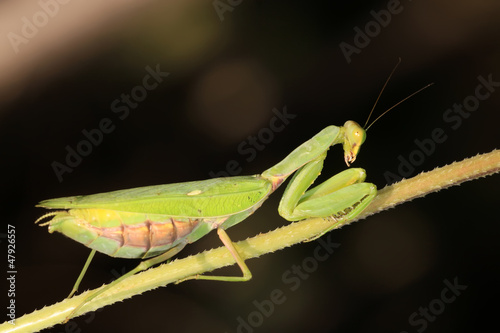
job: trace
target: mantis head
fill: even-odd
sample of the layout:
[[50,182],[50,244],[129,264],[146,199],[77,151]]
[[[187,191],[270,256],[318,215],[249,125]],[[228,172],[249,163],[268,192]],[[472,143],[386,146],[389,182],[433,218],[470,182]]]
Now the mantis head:
[[366,138],[366,131],[357,123],[353,121],[346,121],[344,125],[344,143],[343,141],[344,157],[345,161],[348,167],[354,162],[359,152],[360,147],[364,142]]

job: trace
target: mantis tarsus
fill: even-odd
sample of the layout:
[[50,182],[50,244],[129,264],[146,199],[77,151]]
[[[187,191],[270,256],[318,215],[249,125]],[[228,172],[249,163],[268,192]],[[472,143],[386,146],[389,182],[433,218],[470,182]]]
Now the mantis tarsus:
[[[166,260],[178,253],[188,244],[196,241],[214,229],[242,271],[243,276],[224,276],[198,275],[184,278],[226,281],[246,281],[253,277],[225,230],[245,219],[261,206],[264,202],[291,174],[295,173],[285,190],[278,209],[280,215],[291,222],[313,217],[332,217],[340,222],[354,218],[372,201],[378,191],[374,184],[364,182],[366,175],[364,169],[354,168],[345,170],[313,188],[309,188],[322,170],[329,146],[343,144],[344,158],[347,166],[354,162],[366,137],[366,131],[354,121],[347,121],[342,127],[329,126],[298,147],[280,162],[259,175],[221,178],[174,184],[143,187],[92,195],[67,197],[42,201],[38,206],[58,210],[45,214],[35,222],[51,217],[50,221],[40,224],[49,226],[49,232],[57,231],[93,249],[69,297],[76,291],[96,250],[113,257],[145,259],[137,267],[85,299],[67,318],[71,318],[81,306],[128,277]],[[322,232],[318,237],[329,231],[333,227]],[[402,101],[421,91],[424,87]]]

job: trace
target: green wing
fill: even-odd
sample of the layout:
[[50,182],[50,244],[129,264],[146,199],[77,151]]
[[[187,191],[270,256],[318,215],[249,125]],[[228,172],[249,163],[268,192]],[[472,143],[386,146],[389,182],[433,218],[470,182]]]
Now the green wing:
[[156,214],[163,214],[175,217],[214,217],[234,214],[246,210],[265,199],[271,193],[271,184],[259,176],[239,176],[241,177],[219,178],[199,181],[142,187],[97,194],[59,198],[46,200],[39,203],[39,207],[58,209],[72,209],[95,208],[115,210],[119,211]]

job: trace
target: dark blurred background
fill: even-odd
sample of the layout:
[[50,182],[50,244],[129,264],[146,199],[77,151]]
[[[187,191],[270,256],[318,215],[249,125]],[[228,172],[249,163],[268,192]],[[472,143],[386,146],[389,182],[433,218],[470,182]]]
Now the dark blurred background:
[[[396,108],[370,128],[367,139],[354,166],[367,169],[368,180],[382,188],[396,176],[408,178],[443,165],[498,148],[500,84],[478,89],[485,99],[474,105],[479,76],[500,83],[500,2],[496,1],[378,1],[347,4],[288,1],[145,1],[69,2],[65,4],[54,1],[45,7],[36,2],[1,3],[0,26],[3,36],[0,52],[0,147],[1,197],[4,226],[0,232],[2,248],[6,250],[7,223],[16,225],[16,311],[19,316],[64,299],[73,285],[90,251],[86,247],[32,223],[47,211],[33,206],[43,199],[150,185],[207,179],[216,174],[254,174],[262,172],[327,125],[341,125],[349,119],[364,123],[387,76],[401,57],[402,61],[375,110],[375,116],[431,81],[434,85]],[[193,281],[161,288],[74,320],[74,326],[56,326],[46,332],[170,331],[175,332],[475,332],[498,332],[499,221],[497,213],[500,181],[498,175],[473,181],[411,202],[324,236],[340,246],[306,275],[289,275],[292,268],[309,262],[319,242],[304,243],[248,262],[254,278],[246,283]],[[249,219],[229,230],[232,240],[240,240],[288,223],[276,213],[282,188]],[[97,254],[80,288],[96,288],[135,266],[139,261],[116,259]],[[345,169],[340,146],[331,149],[321,176],[329,176]],[[214,232],[181,252],[180,257],[222,245]],[[58,177],[54,171],[54,163],[66,164],[68,149],[91,149]],[[278,288],[286,299],[269,313],[259,314],[258,307]],[[468,286],[452,302],[442,303],[446,281]],[[92,133],[104,121],[108,130],[93,146],[85,145],[85,131]],[[146,81],[150,90],[143,89],[145,75],[156,69],[167,73]],[[446,141],[430,144],[434,130],[441,129]],[[465,102],[470,111],[455,112],[447,110]],[[284,276],[297,278],[301,285],[290,284]],[[417,146],[416,140],[427,143],[427,153]],[[272,120],[279,114],[288,114],[287,121]],[[241,274],[233,266],[221,274]],[[431,306],[427,319],[420,311]],[[129,105],[122,99],[133,94]]]

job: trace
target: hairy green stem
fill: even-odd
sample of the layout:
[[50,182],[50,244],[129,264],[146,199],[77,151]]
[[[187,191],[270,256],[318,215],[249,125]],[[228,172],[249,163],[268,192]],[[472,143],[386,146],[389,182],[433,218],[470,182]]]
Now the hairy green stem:
[[[480,155],[433,170],[384,188],[378,194],[369,206],[354,220],[338,223],[330,219],[314,218],[296,222],[267,233],[258,235],[243,241],[237,242],[235,246],[243,259],[255,258],[313,238],[318,235],[324,230],[335,225],[335,229],[410,200],[466,181],[500,172],[500,150],[495,150],[489,153]],[[205,273],[225,266],[234,265],[234,259],[224,246],[182,259],[176,260],[133,276],[84,305],[77,313],[78,316],[125,299],[193,275]],[[80,303],[91,293],[96,292],[99,288],[81,294],[23,316],[15,320],[15,326],[7,322],[0,325],[0,332],[35,332],[62,322],[71,312]]]

